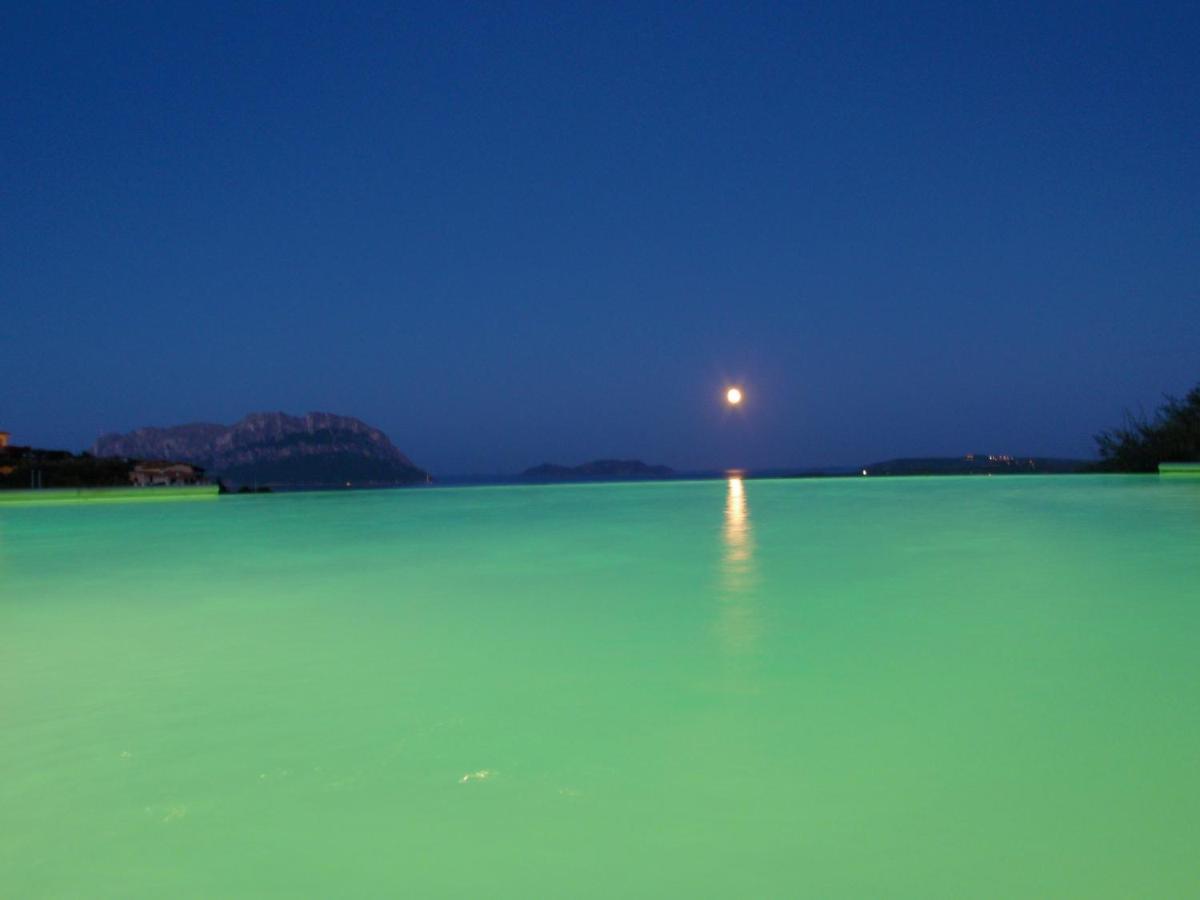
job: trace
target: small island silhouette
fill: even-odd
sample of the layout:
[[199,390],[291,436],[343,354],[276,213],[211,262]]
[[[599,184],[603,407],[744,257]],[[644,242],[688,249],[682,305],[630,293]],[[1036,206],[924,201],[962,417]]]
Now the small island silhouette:
[[651,465],[639,460],[598,459],[575,466],[546,463],[527,469],[521,473],[521,478],[527,480],[554,481],[583,480],[649,479],[669,478],[675,475],[675,471],[664,465]]

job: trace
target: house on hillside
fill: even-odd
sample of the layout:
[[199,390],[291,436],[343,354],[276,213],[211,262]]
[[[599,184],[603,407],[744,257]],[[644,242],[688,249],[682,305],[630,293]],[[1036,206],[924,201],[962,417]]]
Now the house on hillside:
[[196,485],[206,483],[204,468],[186,463],[163,461],[144,461],[134,465],[130,473],[130,481],[133,485],[146,487],[161,486]]
[[15,470],[15,462],[19,457],[17,451],[21,448],[10,447],[10,440],[11,434],[6,431],[0,430],[0,476],[7,476],[12,474]]

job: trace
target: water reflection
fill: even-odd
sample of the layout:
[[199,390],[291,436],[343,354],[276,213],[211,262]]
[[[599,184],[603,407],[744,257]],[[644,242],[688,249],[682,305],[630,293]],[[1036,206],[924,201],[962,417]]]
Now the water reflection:
[[754,558],[754,539],[749,507],[741,473],[731,472],[728,477],[722,536],[723,546],[720,586],[720,613],[718,627],[725,649],[733,653],[746,653],[752,651],[760,629],[752,594],[757,579]]
[[738,590],[745,586],[745,581],[751,573],[753,552],[753,539],[742,478],[736,476],[728,478],[723,533],[725,546],[724,567],[727,589]]

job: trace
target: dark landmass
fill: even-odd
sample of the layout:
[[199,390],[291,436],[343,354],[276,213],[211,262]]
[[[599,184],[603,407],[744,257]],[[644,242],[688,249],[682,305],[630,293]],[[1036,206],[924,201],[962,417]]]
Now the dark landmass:
[[[19,446],[0,446],[0,488],[127,486],[140,466],[171,459],[204,467],[212,478],[228,482],[234,490],[244,486],[289,488],[399,485],[431,482],[430,476],[394,446],[382,432],[354,418],[322,413],[294,417],[279,413],[253,413],[231,426],[201,422],[166,428],[142,428],[125,435],[107,434],[97,440],[90,454]],[[1180,400],[1169,396],[1152,418],[1127,414],[1125,426],[1096,435],[1101,461],[972,453],[961,457],[896,458],[854,468],[780,469],[739,472],[740,477],[824,478],[868,475],[877,476],[946,475],[1066,474],[1091,471],[1154,472],[1163,462],[1200,462],[1200,384]],[[545,463],[515,476],[465,476],[451,481],[463,484],[727,477],[729,471],[681,472],[636,460],[609,460],[573,466]]]
[[92,448],[96,457],[147,457],[176,459],[201,465],[213,476],[235,485],[317,486],[374,486],[428,483],[432,478],[392,444],[382,432],[355,418],[325,413],[312,413],[299,417],[278,413],[253,413],[231,426],[199,423],[163,428],[142,428],[125,435],[111,434],[100,437]]
[[661,479],[674,477],[675,472],[668,467],[660,465],[650,465],[638,460],[595,460],[576,466],[569,466],[547,463],[525,470],[521,475],[522,480],[556,481],[585,480]]
[[27,446],[7,446],[0,449],[0,489],[107,487],[127,487],[136,461],[125,459],[98,459],[87,453],[77,455],[68,451],[44,449]]
[[809,468],[729,470],[719,473],[717,477],[728,477],[734,474],[747,480],[760,479],[787,478],[834,478],[856,476],[861,476],[861,467],[835,466]]
[[863,467],[862,471],[871,476],[958,475],[1066,474],[1088,471],[1093,464],[1083,460],[1037,457],[1016,457],[1005,455],[973,454],[962,457],[900,458],[874,463]]
[[[861,467],[840,466],[805,469],[789,468],[677,470],[663,466],[652,469],[666,470],[667,474],[655,475],[646,480],[725,480],[732,476],[748,479],[857,476],[861,474]],[[575,467],[559,466],[544,463],[556,472],[565,471],[573,473],[565,476],[541,476],[537,474],[543,470],[544,466],[535,467],[523,473],[515,473],[439,475],[438,484],[443,486],[504,485],[528,484],[532,482],[626,480],[638,480],[632,476],[620,475],[613,477],[587,477],[574,474]]]
[[1182,400],[1168,396],[1152,418],[1126,413],[1125,426],[1097,434],[1096,439],[1101,458],[1094,468],[1099,471],[1120,472],[1156,472],[1160,463],[1179,462],[1200,462],[1200,385],[1196,385]]

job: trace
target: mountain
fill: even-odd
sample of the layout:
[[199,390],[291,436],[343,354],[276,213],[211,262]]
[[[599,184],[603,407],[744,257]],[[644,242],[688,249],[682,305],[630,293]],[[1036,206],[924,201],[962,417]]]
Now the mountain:
[[1007,455],[972,454],[962,457],[898,458],[872,464],[865,467],[865,473],[872,475],[951,475],[974,474],[1060,474],[1083,472],[1090,464],[1083,460],[1035,457],[1015,457]]
[[94,456],[187,461],[207,468],[209,475],[240,484],[255,482],[282,485],[407,484],[428,482],[429,476],[391,443],[384,433],[355,418],[316,412],[297,417],[278,412],[251,413],[231,426],[197,423],[164,428],[145,427],[126,434],[107,434],[98,438],[92,449]]
[[595,460],[575,467],[547,463],[525,470],[522,474],[522,478],[534,480],[598,480],[667,478],[674,475],[673,469],[660,465],[649,465],[639,460]]

